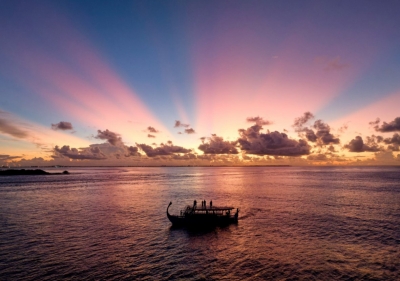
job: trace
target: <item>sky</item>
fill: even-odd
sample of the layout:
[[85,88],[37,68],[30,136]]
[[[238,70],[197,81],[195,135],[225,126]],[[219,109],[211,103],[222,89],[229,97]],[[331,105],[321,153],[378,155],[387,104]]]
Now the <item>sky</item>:
[[400,1],[196,1],[18,1],[0,0],[0,166],[129,166],[250,165],[400,165]]

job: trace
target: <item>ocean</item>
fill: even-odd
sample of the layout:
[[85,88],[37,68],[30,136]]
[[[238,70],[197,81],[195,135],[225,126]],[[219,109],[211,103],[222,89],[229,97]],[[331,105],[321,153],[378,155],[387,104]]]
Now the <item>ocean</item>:
[[[0,280],[400,280],[400,167],[187,167],[113,168],[65,168],[72,174],[66,175],[22,176],[0,177]],[[176,214],[187,205],[193,205],[193,200],[213,202],[213,206],[230,205],[240,209],[238,224],[207,230],[193,230],[182,228],[172,228],[166,214],[167,205],[171,202],[170,213]],[[61,172],[61,169],[44,169],[50,172]]]

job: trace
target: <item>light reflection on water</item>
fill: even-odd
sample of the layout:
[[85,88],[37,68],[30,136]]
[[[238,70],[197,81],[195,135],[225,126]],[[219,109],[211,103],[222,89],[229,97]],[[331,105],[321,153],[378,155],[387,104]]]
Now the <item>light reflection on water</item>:
[[[90,168],[70,169],[71,175],[8,177],[0,178],[0,280],[113,279],[139,279],[160,280],[184,278],[194,280],[211,280],[215,279],[238,280],[288,279],[293,280],[400,280],[400,169],[395,167],[377,168],[299,168],[295,167],[277,168],[191,168]],[[212,201],[214,205],[229,205],[240,207],[240,219],[238,225],[202,232],[171,228],[165,213],[168,202],[173,201],[170,211],[177,214],[183,206],[192,203],[194,199]]]

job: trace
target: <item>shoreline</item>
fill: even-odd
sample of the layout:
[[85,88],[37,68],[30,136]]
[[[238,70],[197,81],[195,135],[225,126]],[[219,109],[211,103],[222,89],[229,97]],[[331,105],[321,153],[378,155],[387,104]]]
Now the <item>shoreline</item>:
[[66,171],[59,173],[53,173],[47,172],[43,170],[39,169],[9,169],[5,170],[0,170],[0,176],[5,176],[24,175],[56,175],[71,174],[67,171]]

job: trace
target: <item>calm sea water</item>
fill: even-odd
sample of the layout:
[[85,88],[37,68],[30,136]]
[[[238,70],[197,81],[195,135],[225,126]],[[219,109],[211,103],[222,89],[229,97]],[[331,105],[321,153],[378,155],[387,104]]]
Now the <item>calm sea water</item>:
[[[300,168],[296,167],[274,168],[187,168],[70,168],[71,175],[26,176],[0,177],[0,280],[238,280],[400,280],[400,167],[346,167]],[[192,204],[194,199],[212,201],[214,206],[231,205],[240,208],[239,224],[204,232],[172,228],[166,216],[167,205],[172,200],[171,213],[176,213],[187,204]]]

